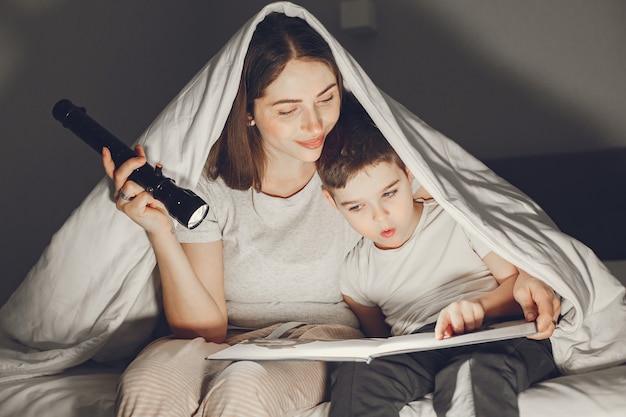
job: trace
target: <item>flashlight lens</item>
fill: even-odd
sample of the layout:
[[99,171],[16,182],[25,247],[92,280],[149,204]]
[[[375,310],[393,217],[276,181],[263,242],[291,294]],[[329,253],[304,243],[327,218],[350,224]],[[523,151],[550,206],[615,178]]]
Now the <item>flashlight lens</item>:
[[207,204],[200,206],[190,217],[187,227],[190,229],[192,229],[199,225],[205,217],[207,213],[209,208]]

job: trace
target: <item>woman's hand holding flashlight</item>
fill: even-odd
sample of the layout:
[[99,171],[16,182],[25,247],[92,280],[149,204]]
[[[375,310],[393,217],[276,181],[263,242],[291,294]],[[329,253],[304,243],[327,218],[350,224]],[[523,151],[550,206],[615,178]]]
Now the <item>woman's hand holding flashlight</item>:
[[114,197],[116,202],[116,207],[124,213],[143,228],[150,234],[166,231],[170,234],[173,229],[173,223],[163,203],[154,198],[152,194],[148,192],[141,186],[128,178],[135,170],[143,166],[146,162],[145,152],[141,146],[137,145],[134,149],[138,156],[129,159],[116,169],[109,150],[106,146],[102,150],[102,161],[106,174],[113,180],[115,189]]

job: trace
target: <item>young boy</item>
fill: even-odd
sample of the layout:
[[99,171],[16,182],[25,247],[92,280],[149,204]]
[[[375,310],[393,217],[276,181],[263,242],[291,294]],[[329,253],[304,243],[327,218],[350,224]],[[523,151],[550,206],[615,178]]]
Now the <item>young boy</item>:
[[[357,102],[342,109],[337,138],[326,142],[318,167],[326,198],[364,238],[346,258],[340,280],[344,299],[358,317],[364,334],[369,337],[382,337],[434,330],[438,339],[478,329],[486,321],[522,314],[513,297],[513,285],[520,272],[516,267],[493,252],[481,241],[459,225],[433,199],[414,201],[411,187],[412,175]],[[521,338],[512,340],[377,358],[369,364],[349,362],[340,364],[332,376],[330,417],[367,416],[394,416],[408,403],[433,391],[433,405],[437,415],[518,416],[517,395],[534,383],[558,375],[553,358],[549,339],[538,341]]]

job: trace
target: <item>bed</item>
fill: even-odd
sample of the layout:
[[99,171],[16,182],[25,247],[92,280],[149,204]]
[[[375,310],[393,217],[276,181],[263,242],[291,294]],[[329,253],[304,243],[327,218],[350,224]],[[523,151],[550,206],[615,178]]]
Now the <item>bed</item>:
[[[594,247],[597,241],[597,251],[613,274],[624,284],[626,280],[626,245],[622,234],[614,233],[614,230],[626,230],[626,204],[624,195],[614,191],[626,189],[626,150],[555,155],[486,161],[496,172],[518,185],[555,213],[553,217],[557,224],[563,223],[570,233]],[[0,417],[31,417],[44,415],[52,417],[109,417],[113,415],[117,379],[123,370],[123,366],[102,365],[91,361],[64,371],[60,374],[0,383]],[[534,417],[560,415],[571,417],[623,417],[626,409],[626,364],[595,371],[561,377],[535,385],[520,396],[521,415]],[[602,202],[601,215],[591,222],[576,221],[590,208],[583,204],[574,210],[566,210],[573,194],[588,184],[603,184],[601,193],[594,194],[594,201]],[[403,410],[402,417],[427,417],[435,415],[427,398],[410,404]],[[300,413],[297,417],[322,417],[326,415],[328,403]],[[606,218],[616,218],[619,223],[616,229],[606,227]],[[526,175],[528,165],[533,167],[533,175]],[[579,169],[582,160],[586,161],[584,170]],[[536,180],[547,177],[552,179],[548,182]]]
[[[233,37],[229,45],[192,80],[139,139],[183,187],[192,188],[200,174],[211,143],[206,138],[217,138],[229,111],[223,102],[232,102],[246,46],[256,22],[272,9],[304,18],[329,40],[347,87],[355,94],[422,184],[463,224],[483,231],[486,241],[496,246],[530,272],[544,279],[565,297],[568,315],[553,338],[557,354],[564,359],[568,375],[538,384],[521,395],[520,408],[523,416],[547,416],[558,412],[571,416],[623,416],[626,409],[626,359],[625,322],[626,245],[621,231],[626,230],[625,176],[626,154],[624,150],[491,161],[479,162],[377,89],[354,61],[307,11],[287,2],[268,5]],[[148,241],[129,219],[113,209],[108,182],[103,179],[63,226],[27,277],[0,312],[0,416],[113,416],[116,382],[126,363],[158,330],[158,277]],[[401,412],[403,417],[434,416],[428,398],[410,404]],[[298,417],[324,417],[328,403],[301,412]],[[517,248],[517,231],[523,232],[538,245]],[[101,238],[91,239],[95,229]],[[499,218],[492,211],[506,214]]]
[[[114,415],[115,387],[121,370],[113,368],[87,364],[67,371],[59,375],[0,384],[0,417],[30,417],[39,416],[62,417],[110,417]],[[521,417],[535,417],[561,415],[572,417],[623,417],[626,406],[624,391],[626,384],[626,366],[624,365],[578,375],[562,377],[537,384],[521,394],[519,401]],[[411,403],[402,412],[401,417],[435,417],[429,398]],[[309,410],[304,411],[296,417],[324,417],[327,413],[328,402]]]

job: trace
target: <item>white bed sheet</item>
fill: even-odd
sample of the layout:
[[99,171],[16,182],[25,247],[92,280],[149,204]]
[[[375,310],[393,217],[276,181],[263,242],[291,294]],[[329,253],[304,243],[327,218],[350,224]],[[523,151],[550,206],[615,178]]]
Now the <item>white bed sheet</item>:
[[[0,383],[0,417],[109,417],[114,416],[115,386],[122,370],[118,369],[88,364],[65,371],[61,374]],[[536,417],[562,415],[570,417],[624,417],[626,413],[626,364],[582,374],[564,376],[535,385],[520,395],[520,412],[522,417]],[[429,397],[412,403],[402,410],[401,417],[435,417]],[[615,276],[626,286],[626,260],[604,262]],[[326,417],[329,403],[324,403],[310,410],[304,411],[295,417]]]
[[[549,417],[556,416],[579,417],[623,417],[626,413],[626,397],[623,392],[626,385],[626,365],[579,375],[572,375],[561,377],[538,384],[523,392],[519,397],[520,417]],[[412,402],[401,411],[400,417],[436,417],[429,397],[419,401]],[[307,412],[301,413],[296,417],[327,417],[329,403],[324,403]]]
[[5,417],[110,417],[114,416],[114,408],[116,384],[121,373],[120,369],[100,367],[89,365],[70,369],[60,374],[0,383],[0,416]]
[[[110,417],[114,416],[115,386],[121,370],[117,369],[92,366],[81,366],[54,376],[46,376],[0,383],[0,417]],[[570,375],[543,382],[532,387],[520,395],[519,401],[521,417],[563,416],[574,417],[624,417],[626,410],[626,365],[624,365],[577,375]],[[436,417],[429,398],[411,403],[402,410],[401,417]],[[309,410],[302,412],[295,417],[327,417],[328,402]]]

